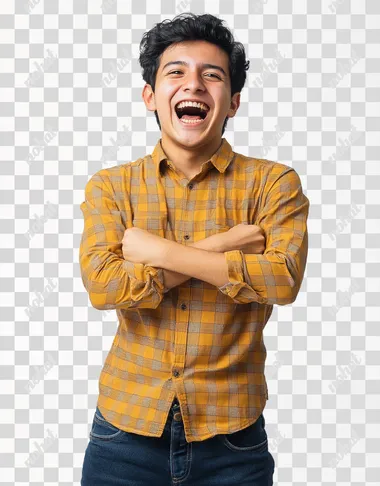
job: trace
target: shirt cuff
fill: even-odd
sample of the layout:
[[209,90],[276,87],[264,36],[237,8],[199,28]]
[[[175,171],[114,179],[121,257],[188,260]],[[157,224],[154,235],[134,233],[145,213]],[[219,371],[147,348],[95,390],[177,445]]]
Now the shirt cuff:
[[228,268],[228,276],[229,282],[218,288],[221,292],[230,297],[233,298],[239,293],[240,289],[244,287],[251,286],[251,281],[248,273],[244,256],[243,252],[240,250],[231,250],[224,253]]
[[134,263],[126,260],[124,263],[124,267],[132,281],[131,282],[131,292],[135,300],[141,300],[146,293],[151,293],[152,285],[161,296],[164,292],[164,283],[163,270],[162,268],[158,268],[140,263]]

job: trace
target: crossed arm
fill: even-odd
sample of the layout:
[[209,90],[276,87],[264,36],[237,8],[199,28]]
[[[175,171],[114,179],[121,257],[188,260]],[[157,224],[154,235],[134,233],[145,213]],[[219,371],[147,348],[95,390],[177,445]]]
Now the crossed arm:
[[[163,268],[164,288],[164,293],[176,286],[180,285],[193,277],[206,281],[215,285],[220,286],[228,281],[227,265],[224,257],[224,253],[212,236],[190,244],[185,247],[181,244],[179,249],[176,245],[172,246],[165,259],[155,265]],[[213,273],[210,267],[211,261],[218,266],[218,271]],[[201,253],[188,252],[188,247],[203,250]],[[204,267],[204,258],[207,258],[207,265]],[[183,273],[176,271],[180,268]],[[218,260],[214,259],[216,254]],[[203,268],[207,270],[203,273]],[[214,254],[210,255],[211,251]]]
[[98,309],[137,308],[157,308],[163,298],[164,292],[192,277],[208,282],[237,303],[243,304],[253,302],[283,305],[291,303],[295,300],[303,279],[308,249],[307,220],[310,200],[303,194],[299,175],[291,168],[278,163],[265,180],[262,203],[255,223],[263,229],[266,241],[266,248],[263,254],[245,254],[240,250],[219,251],[213,245],[212,237],[185,246],[166,239],[170,251],[165,252],[165,257],[151,265],[130,262],[123,258],[121,243],[125,229],[119,208],[114,199],[107,169],[101,170],[90,179],[85,188],[86,199],[80,207],[84,214],[85,224],[81,242],[79,256],[82,279],[93,306]]

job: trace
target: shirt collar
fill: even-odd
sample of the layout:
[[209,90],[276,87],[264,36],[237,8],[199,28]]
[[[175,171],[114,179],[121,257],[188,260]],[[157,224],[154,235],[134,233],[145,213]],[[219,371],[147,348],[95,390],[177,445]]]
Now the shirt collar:
[[[231,146],[225,138],[223,137],[220,145],[218,149],[212,156],[209,160],[219,171],[219,172],[223,173],[226,169],[230,163],[234,156],[234,153]],[[167,156],[164,151],[161,144],[162,138],[160,138],[157,143],[152,153],[151,152],[151,157],[156,167],[156,174],[157,178],[161,176],[160,169],[162,164],[167,162]]]

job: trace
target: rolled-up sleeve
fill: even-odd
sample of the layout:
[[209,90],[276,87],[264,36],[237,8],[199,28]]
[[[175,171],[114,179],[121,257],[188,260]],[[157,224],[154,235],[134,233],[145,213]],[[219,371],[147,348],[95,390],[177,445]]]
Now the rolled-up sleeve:
[[284,305],[294,302],[301,286],[306,265],[308,250],[308,238],[307,221],[310,203],[308,198],[304,195],[299,176],[293,168],[287,167],[271,180],[269,189],[263,196],[264,204],[254,224],[258,225],[263,229],[266,239],[266,247],[263,254],[245,254],[240,250],[235,250],[224,252],[228,268],[229,281],[218,289],[237,303],[259,302],[257,303]]
[[94,308],[101,310],[124,308],[157,308],[163,297],[164,284],[163,277],[163,270],[140,263],[134,263],[124,260],[122,250],[122,240],[126,229],[121,216],[121,212],[113,196],[112,186],[107,169],[102,169],[92,176],[85,186],[85,201],[81,203],[80,208],[84,217],[84,227],[79,250],[79,259],[82,282],[88,293],[90,301]]

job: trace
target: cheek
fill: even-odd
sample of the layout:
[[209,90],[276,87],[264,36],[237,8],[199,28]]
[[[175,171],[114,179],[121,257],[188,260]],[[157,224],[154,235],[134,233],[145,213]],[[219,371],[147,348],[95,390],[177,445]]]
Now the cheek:
[[231,98],[230,91],[227,93],[228,92],[223,92],[222,96],[223,98],[223,104],[222,104],[224,112],[227,112],[230,107],[231,102]]
[[158,96],[164,99],[166,99],[170,100],[172,96],[174,96],[175,93],[177,88],[174,84],[168,83],[164,83],[166,84],[160,84],[156,91],[156,96]]
[[222,114],[226,113],[230,107],[231,99],[230,91],[225,90],[227,89],[222,88],[220,89],[210,90],[210,94],[218,108],[219,116],[223,118],[225,117]]
[[170,115],[172,102],[173,97],[175,93],[175,89],[169,85],[164,87],[160,87],[160,89],[156,90],[155,96],[156,102],[157,111],[163,115]]

